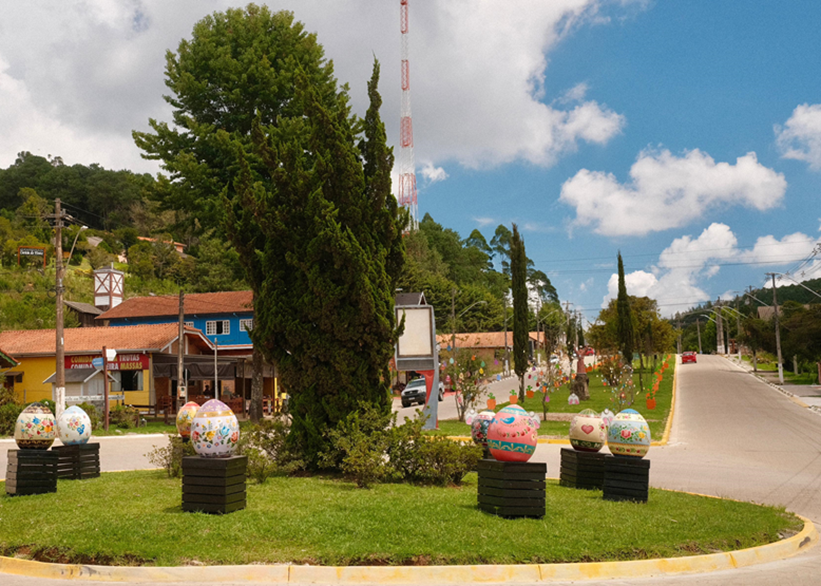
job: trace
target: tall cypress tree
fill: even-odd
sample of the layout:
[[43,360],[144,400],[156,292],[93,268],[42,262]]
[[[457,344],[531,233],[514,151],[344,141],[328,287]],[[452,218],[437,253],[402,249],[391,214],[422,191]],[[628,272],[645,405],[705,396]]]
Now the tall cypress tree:
[[518,377],[520,385],[519,394],[520,401],[524,401],[524,377],[528,364],[527,356],[529,333],[527,277],[527,260],[523,241],[519,233],[517,225],[512,224],[513,230],[510,245],[510,266],[514,313],[513,320],[513,346],[514,370]]
[[617,334],[620,350],[625,364],[632,365],[633,356],[635,344],[634,339],[634,331],[630,301],[626,290],[623,261],[620,252],[618,254],[618,284],[617,307]]
[[364,120],[351,116],[346,87],[338,88],[331,62],[325,59],[321,45],[287,12],[273,12],[250,3],[246,9],[231,9],[205,18],[195,26],[193,37],[167,56],[167,83],[173,94],[168,100],[174,108],[174,127],[151,120],[153,133],[133,133],[148,158],[161,159],[170,176],[162,181],[158,196],[166,207],[185,210],[202,225],[223,227],[240,254],[254,294],[255,323],[251,335],[256,348],[277,365],[293,418],[289,441],[302,450],[309,465],[316,465],[325,445],[325,432],[365,402],[388,414],[390,407],[388,366],[396,333],[393,312],[393,288],[404,261],[402,234],[404,218],[390,192],[393,158],[379,114],[378,63],[368,86],[370,105]]

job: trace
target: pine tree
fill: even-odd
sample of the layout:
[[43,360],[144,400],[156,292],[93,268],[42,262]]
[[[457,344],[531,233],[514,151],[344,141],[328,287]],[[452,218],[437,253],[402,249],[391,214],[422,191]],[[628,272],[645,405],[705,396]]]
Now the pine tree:
[[513,346],[514,370],[520,380],[519,399],[524,402],[524,377],[528,364],[529,316],[527,281],[527,260],[523,241],[519,233],[517,225],[513,224],[513,230],[510,242],[510,269],[512,286],[513,306]]
[[634,329],[630,301],[626,290],[623,261],[620,252],[618,254],[618,284],[617,307],[617,336],[621,353],[625,364],[632,365],[633,354],[635,345],[634,340]]

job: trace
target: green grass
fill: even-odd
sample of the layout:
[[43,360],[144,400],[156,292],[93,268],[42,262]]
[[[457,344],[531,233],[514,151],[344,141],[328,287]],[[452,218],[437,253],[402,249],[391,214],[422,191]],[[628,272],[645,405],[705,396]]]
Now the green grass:
[[[424,432],[431,435],[458,436],[469,437],[471,432],[468,425],[457,420],[439,420],[439,429]],[[540,421],[539,436],[557,436],[566,438],[569,433],[569,421],[541,421],[541,415],[539,414]]]
[[[792,362],[786,362],[782,364],[785,382],[790,384],[801,385],[813,385],[818,384],[818,376],[816,372],[802,372],[796,376],[793,370],[788,369],[792,366]],[[763,360],[759,358],[756,365],[758,371],[765,372],[777,372],[777,362],[774,358],[770,361]],[[744,355],[742,360],[751,364],[751,357]]]
[[93,431],[92,435],[96,437],[121,435],[131,433],[141,434],[170,433],[176,433],[176,427],[173,421],[173,417],[168,419],[173,423],[166,425],[162,420],[156,421],[150,420],[143,426],[131,428],[120,428],[110,424],[108,432],[101,428]]
[[[640,391],[638,374],[633,375],[636,390],[633,404],[623,406],[632,408],[639,412],[647,421],[654,441],[661,440],[671,408],[673,380],[675,368],[675,358],[671,357],[656,395],[656,406],[654,410],[647,409],[645,393]],[[614,400],[610,388],[605,386],[597,371],[592,371],[589,375],[590,400],[576,405],[569,405],[567,401],[570,394],[569,385],[564,385],[550,393],[550,400],[548,404],[548,413],[577,413],[584,409],[591,409],[598,412],[608,409],[616,413],[621,410]],[[569,431],[569,422],[548,422],[540,426],[539,435],[561,435],[566,436]],[[527,411],[532,411],[539,415],[542,413],[543,392],[536,392],[534,398],[526,399],[521,406]],[[644,373],[644,385],[651,388],[655,378],[652,372]],[[500,403],[497,407],[497,411],[510,403]],[[519,387],[516,382],[511,382],[511,389]],[[547,425],[552,423],[564,425]]]
[[248,485],[248,508],[223,516],[181,512],[181,480],[168,478],[160,471],[106,473],[100,478],[81,481],[59,481],[57,494],[0,498],[0,553],[48,561],[128,565],[244,564],[257,563],[306,563],[327,565],[492,564],[618,560],[678,556],[743,548],[772,542],[801,528],[800,520],[780,509],[651,489],[648,504],[604,502],[600,492],[568,489],[548,480],[545,518],[505,520],[477,510],[477,476],[469,473],[464,486],[456,488],[419,487],[402,484],[379,485],[370,490],[357,489],[350,483],[327,477],[274,478],[262,485]]

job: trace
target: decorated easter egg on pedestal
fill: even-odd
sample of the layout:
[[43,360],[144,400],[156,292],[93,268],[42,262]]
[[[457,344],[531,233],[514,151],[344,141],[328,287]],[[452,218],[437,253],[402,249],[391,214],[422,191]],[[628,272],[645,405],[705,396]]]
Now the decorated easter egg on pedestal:
[[594,411],[590,409],[585,409],[571,419],[569,435],[570,442],[573,448],[580,451],[597,452],[601,450],[607,439],[607,426],[599,415]]
[[239,438],[239,425],[236,417],[229,407],[217,399],[211,399],[201,406],[193,418],[190,429],[191,433],[191,442],[195,450],[200,456],[212,458],[228,457],[232,456]]
[[471,436],[474,442],[484,448],[487,448],[487,434],[489,425],[495,415],[494,411],[486,410],[481,412],[473,418],[471,425]]
[[613,420],[615,416],[613,412],[609,409],[605,409],[601,414],[601,417],[607,427],[609,427]]
[[176,427],[180,436],[186,440],[190,438],[191,425],[193,421],[193,419],[200,407],[198,403],[191,401],[189,401],[180,408],[176,417]]
[[75,405],[70,407],[63,412],[57,421],[57,436],[64,445],[79,445],[86,444],[91,436],[92,428],[91,419],[83,409]]
[[615,416],[608,429],[608,446],[612,454],[616,456],[624,456],[641,458],[645,456],[650,446],[651,437],[648,425],[642,415],[633,409],[625,409]]
[[488,446],[492,456],[499,461],[513,461],[524,462],[528,461],[534,452],[537,444],[537,428],[532,417],[523,409],[517,405],[510,405],[496,413],[487,430]]
[[18,446],[22,449],[48,449],[52,444],[56,436],[55,421],[52,411],[39,402],[35,402],[24,409],[17,418],[15,427],[14,438]]

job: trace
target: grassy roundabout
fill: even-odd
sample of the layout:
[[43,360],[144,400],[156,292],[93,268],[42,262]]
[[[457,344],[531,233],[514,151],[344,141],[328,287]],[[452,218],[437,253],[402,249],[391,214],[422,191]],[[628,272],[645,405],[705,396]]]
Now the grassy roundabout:
[[436,488],[394,484],[377,485],[371,490],[356,489],[352,484],[328,477],[273,478],[263,485],[248,484],[248,509],[223,516],[181,512],[181,480],[168,478],[160,471],[106,473],[99,479],[59,482],[57,494],[0,498],[0,553],[44,561],[120,565],[174,565],[280,563],[288,562],[333,565],[511,564],[619,560],[680,556],[731,550],[769,543],[800,530],[803,522],[781,509],[652,489],[648,504],[615,503],[602,500],[601,492],[568,489],[548,481],[546,518],[506,520],[483,513],[476,508],[476,474],[470,474],[461,488]]

